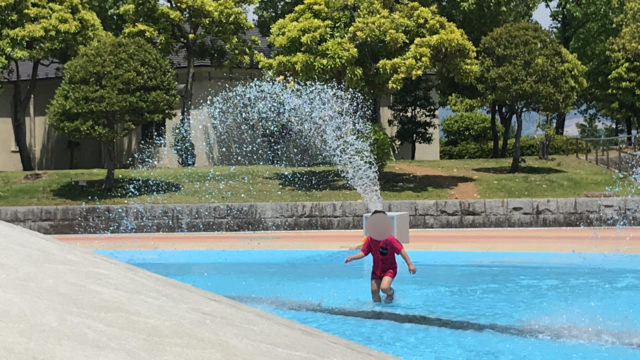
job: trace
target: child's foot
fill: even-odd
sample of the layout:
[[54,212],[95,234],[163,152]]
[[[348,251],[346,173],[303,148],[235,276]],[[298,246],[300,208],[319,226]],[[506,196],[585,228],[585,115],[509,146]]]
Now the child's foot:
[[386,304],[390,304],[393,302],[394,298],[394,294],[395,292],[393,288],[390,288],[390,290],[386,295],[384,299],[384,303]]

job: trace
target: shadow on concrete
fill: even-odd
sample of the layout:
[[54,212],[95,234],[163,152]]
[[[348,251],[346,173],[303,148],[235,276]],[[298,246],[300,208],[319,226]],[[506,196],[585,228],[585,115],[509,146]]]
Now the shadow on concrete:
[[85,199],[97,200],[117,198],[128,198],[140,196],[165,194],[178,192],[182,190],[182,185],[177,183],[155,179],[141,178],[117,178],[112,189],[106,190],[102,188],[104,180],[88,180],[83,183],[76,181],[68,182],[53,190],[51,194],[59,198],[77,201],[87,200]]
[[[527,166],[521,166],[518,173],[531,174],[547,174],[566,173],[566,171],[549,167]],[[494,174],[509,174],[510,166],[499,166],[501,167],[496,167],[478,168],[472,169],[473,171]]]

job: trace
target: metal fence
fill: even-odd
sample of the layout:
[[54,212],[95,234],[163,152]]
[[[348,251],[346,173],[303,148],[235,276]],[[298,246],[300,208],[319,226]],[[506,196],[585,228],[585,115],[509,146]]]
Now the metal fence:
[[638,142],[638,135],[622,135],[617,137],[597,138],[567,138],[565,151],[568,156],[570,147],[575,150],[576,158],[583,158],[587,161],[593,162],[597,165],[603,166],[609,169],[614,169],[623,173],[630,173],[640,166],[639,155],[640,144]]

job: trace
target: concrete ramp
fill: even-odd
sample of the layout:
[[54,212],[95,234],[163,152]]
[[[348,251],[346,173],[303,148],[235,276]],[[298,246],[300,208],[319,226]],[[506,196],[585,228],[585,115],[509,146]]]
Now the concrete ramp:
[[392,357],[327,333],[250,307],[240,303],[99,255],[87,250],[63,243],[49,237],[0,221],[0,352],[2,358],[11,359],[229,359],[381,359]]

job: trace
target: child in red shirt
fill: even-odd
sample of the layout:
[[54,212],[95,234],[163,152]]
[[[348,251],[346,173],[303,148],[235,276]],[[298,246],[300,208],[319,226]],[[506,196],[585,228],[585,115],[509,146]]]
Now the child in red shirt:
[[[393,235],[389,236],[381,240],[375,238],[371,236],[366,237],[360,252],[345,259],[345,263],[363,258],[369,254],[373,256],[373,266],[371,276],[371,288],[372,298],[374,302],[381,302],[380,291],[386,294],[384,301],[387,303],[393,302],[395,292],[391,284],[397,273],[397,265],[395,255],[399,253],[408,266],[408,269],[411,274],[416,274],[416,268],[402,245]],[[373,220],[374,214],[383,214],[388,218],[385,212],[378,210],[373,212],[369,221]]]

